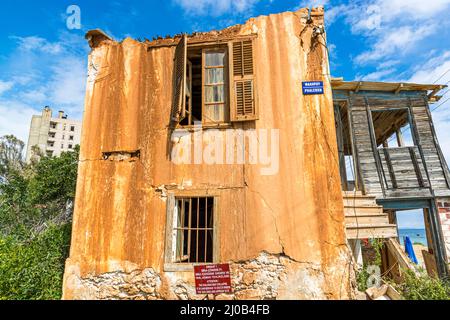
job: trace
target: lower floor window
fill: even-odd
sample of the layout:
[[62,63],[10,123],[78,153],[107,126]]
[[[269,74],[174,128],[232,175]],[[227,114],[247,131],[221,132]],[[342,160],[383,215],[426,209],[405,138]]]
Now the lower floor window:
[[214,231],[214,197],[175,197],[175,201],[173,211],[174,214],[172,240],[172,247],[173,263],[209,263],[213,262],[214,246],[213,247]]

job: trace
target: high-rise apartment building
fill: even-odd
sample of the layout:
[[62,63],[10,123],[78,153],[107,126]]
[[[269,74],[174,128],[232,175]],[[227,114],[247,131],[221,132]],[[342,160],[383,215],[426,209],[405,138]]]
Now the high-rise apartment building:
[[59,156],[62,152],[73,150],[76,145],[80,144],[82,122],[78,120],[74,120],[68,119],[63,110],[58,112],[58,117],[54,118],[50,107],[46,106],[43,110],[41,115],[33,115],[31,122],[26,155],[26,161],[29,162],[33,156],[33,146],[38,146],[43,154],[50,156]]

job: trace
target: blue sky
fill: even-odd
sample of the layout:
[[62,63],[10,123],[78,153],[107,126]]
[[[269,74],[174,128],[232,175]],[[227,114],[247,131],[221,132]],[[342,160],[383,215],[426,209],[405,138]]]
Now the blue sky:
[[[306,6],[324,5],[326,10],[326,24],[332,76],[351,80],[355,79],[370,80],[397,81],[450,84],[450,0],[370,0],[366,1],[322,0],[224,0],[108,1],[92,0],[50,1],[3,0],[1,4],[0,25],[0,135],[13,133],[26,142],[31,115],[38,113],[44,105],[49,105],[56,111],[63,108],[72,118],[82,118],[87,56],[89,49],[84,39],[85,32],[90,29],[101,28],[118,40],[129,36],[142,39],[175,34],[181,32],[206,31],[244,22],[250,17],[291,10]],[[434,108],[440,106],[432,113],[446,158],[450,161],[450,136],[449,132],[450,115],[450,91]],[[81,30],[70,30],[66,27],[67,7],[75,4],[81,8]]]

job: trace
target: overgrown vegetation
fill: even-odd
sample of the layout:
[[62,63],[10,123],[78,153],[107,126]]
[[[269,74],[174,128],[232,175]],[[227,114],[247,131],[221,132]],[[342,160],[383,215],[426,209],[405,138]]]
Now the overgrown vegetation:
[[43,232],[33,239],[29,241],[19,241],[11,237],[0,238],[0,300],[9,299],[16,300],[43,299],[48,300],[61,298],[62,278],[64,267],[64,262],[68,255],[71,228],[69,222],[59,226],[53,225],[49,227]]
[[30,164],[23,163],[22,156],[24,143],[12,136],[0,137],[0,299],[60,299],[65,258],[67,258],[70,241],[72,210],[75,191],[78,159],[78,148],[73,152],[63,153],[59,158],[42,156],[39,161],[34,161]]
[[[403,282],[400,284],[396,284],[390,279],[382,277],[383,281],[392,285],[401,295],[403,299],[408,300],[450,300],[450,283],[447,281],[431,277],[422,268],[419,276],[417,276],[410,270],[402,270],[403,278]],[[364,265],[359,271],[356,278],[357,282],[358,291],[364,291],[368,289],[368,281],[371,274],[368,265]],[[384,243],[382,239],[371,239],[370,244],[374,251],[375,255],[370,263],[370,265],[381,267],[382,262],[381,257],[381,253]]]
[[450,300],[450,284],[442,280],[433,278],[425,274],[421,274],[418,278],[414,273],[409,270],[404,272],[404,282],[401,284],[396,286],[397,290],[401,293],[404,299],[409,300]]
[[356,276],[357,286],[358,290],[362,292],[366,291],[368,289],[368,285],[367,285],[370,275],[367,269],[367,265],[363,265],[363,266],[359,271]]
[[383,245],[383,239],[370,239],[369,242],[370,246],[374,249],[374,255],[369,263],[363,265],[363,266],[359,271],[356,276],[358,290],[363,292],[368,289],[368,282],[370,277],[374,271],[371,266],[375,266],[376,267],[381,268],[382,263],[381,252]]

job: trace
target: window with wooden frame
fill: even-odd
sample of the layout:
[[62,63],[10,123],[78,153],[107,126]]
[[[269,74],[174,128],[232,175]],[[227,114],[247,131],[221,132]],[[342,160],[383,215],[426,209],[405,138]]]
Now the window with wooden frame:
[[205,125],[224,124],[236,121],[249,121],[258,119],[258,113],[256,105],[253,48],[253,43],[251,39],[208,45],[196,44],[188,45],[187,37],[183,36],[175,50],[174,77],[174,93],[172,111],[172,120],[183,126],[190,126],[199,122]]
[[215,247],[216,232],[215,223],[217,206],[215,197],[209,196],[178,196],[170,195],[168,203],[167,219],[166,260],[166,269],[182,270],[184,266],[189,266],[193,264],[204,264],[215,262],[216,252]]
[[221,123],[228,122],[229,118],[228,113],[226,93],[227,91],[226,86],[227,82],[226,57],[227,59],[226,48],[222,47],[223,48],[211,49],[203,49],[203,109],[203,115],[204,123]]

